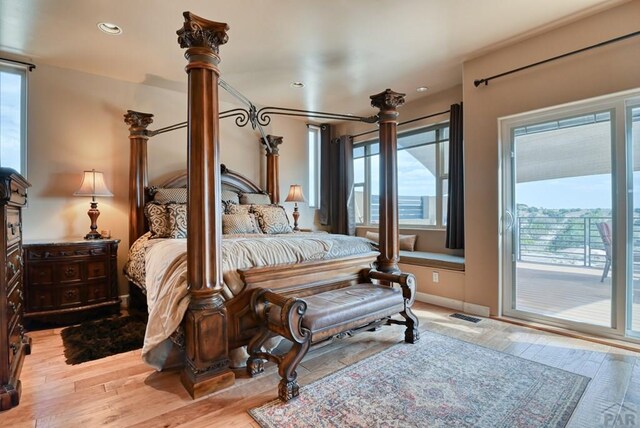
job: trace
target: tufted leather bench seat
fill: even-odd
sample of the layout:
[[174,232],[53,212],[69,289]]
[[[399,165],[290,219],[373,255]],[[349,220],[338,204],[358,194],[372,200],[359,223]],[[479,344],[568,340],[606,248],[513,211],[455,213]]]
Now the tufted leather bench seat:
[[[371,270],[366,277],[366,281],[377,280],[388,283],[384,285],[365,282],[308,296],[303,299],[295,298],[288,298],[264,289],[257,289],[252,296],[252,308],[261,324],[260,330],[250,343],[248,349],[250,356],[247,362],[247,369],[251,377],[263,371],[263,359],[277,362],[282,379],[279,385],[279,397],[285,402],[299,394],[295,369],[308,350],[309,346],[348,332],[370,328],[386,323],[406,324],[405,342],[413,343],[418,340],[418,322],[410,307],[414,300],[415,288],[415,278],[410,274],[389,274]],[[262,350],[264,343],[275,335],[280,335],[294,342],[291,350],[283,355],[275,355]],[[393,320],[389,317],[399,314],[405,317],[404,321]],[[400,288],[391,287],[390,283],[400,283]]]

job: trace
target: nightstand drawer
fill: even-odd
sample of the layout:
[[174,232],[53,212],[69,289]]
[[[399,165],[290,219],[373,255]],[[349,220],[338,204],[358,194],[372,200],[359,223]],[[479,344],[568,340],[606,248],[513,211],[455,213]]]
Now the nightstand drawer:
[[91,262],[87,263],[87,279],[91,280],[94,279],[98,279],[105,278],[107,273],[107,261],[97,261],[95,262]]
[[28,267],[29,283],[35,285],[49,285],[54,283],[54,265],[50,264],[35,264]]
[[54,294],[55,296],[55,289],[51,287],[42,287],[44,288],[30,289],[28,291],[27,312],[33,311],[31,312],[39,311],[55,309]]
[[104,282],[100,282],[94,283],[88,285],[85,290],[86,294],[86,303],[91,304],[106,300],[110,294],[109,291],[108,284]]
[[21,238],[22,227],[21,223],[20,214],[20,210],[13,208],[7,208],[6,225],[7,247],[20,242]]
[[76,286],[67,286],[59,289],[57,293],[59,300],[59,307],[63,308],[66,307],[78,306],[82,304],[82,287]]
[[82,282],[82,262],[72,262],[70,263],[64,263],[56,264],[56,277],[61,284]]

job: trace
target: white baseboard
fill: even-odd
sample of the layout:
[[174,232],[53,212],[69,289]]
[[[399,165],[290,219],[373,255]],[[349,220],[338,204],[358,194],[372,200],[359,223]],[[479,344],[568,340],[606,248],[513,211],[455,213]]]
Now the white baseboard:
[[416,300],[422,302],[434,305],[448,308],[462,311],[464,306],[462,301],[454,299],[438,296],[420,292],[416,292]]
[[128,295],[123,295],[119,296],[121,300],[121,309],[127,309],[129,306],[129,295],[127,294]]
[[475,304],[466,302],[464,302],[463,310],[464,312],[469,314],[476,315],[484,317],[489,317],[490,315],[490,308],[485,306]]
[[452,309],[465,312],[466,313],[485,317],[489,317],[490,313],[489,307],[484,306],[461,301],[461,300],[454,299],[418,292],[416,294],[416,300],[422,302],[434,305]]

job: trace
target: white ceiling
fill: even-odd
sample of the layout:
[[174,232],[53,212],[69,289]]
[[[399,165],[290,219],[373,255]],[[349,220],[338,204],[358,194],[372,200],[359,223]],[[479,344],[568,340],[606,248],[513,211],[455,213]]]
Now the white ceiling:
[[[370,115],[369,96],[388,87],[408,94],[408,101],[460,84],[463,60],[504,41],[575,19],[625,1],[615,0],[278,0],[0,0],[0,51],[51,65],[182,91],[186,90],[183,51],[178,45],[175,32],[182,24],[182,11],[188,10],[205,18],[229,23],[229,43],[220,48],[222,77],[257,104]],[[121,36],[107,36],[96,29],[99,21],[115,22],[125,30]],[[302,89],[290,88],[291,81],[303,81],[307,86]],[[431,88],[426,94],[414,90],[423,84]]]

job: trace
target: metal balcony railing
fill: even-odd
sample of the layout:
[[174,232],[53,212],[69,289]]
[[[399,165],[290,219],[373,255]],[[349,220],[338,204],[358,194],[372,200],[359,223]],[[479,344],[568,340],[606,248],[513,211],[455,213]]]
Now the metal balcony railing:
[[[518,216],[515,231],[516,257],[518,261],[603,268],[606,258],[604,245],[597,228],[597,224],[603,222],[611,222],[611,217],[576,217],[550,216],[540,217]],[[640,217],[634,217],[633,228],[633,249],[634,255],[640,255]],[[634,257],[634,271],[640,270],[640,260],[635,261],[639,257]]]

